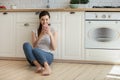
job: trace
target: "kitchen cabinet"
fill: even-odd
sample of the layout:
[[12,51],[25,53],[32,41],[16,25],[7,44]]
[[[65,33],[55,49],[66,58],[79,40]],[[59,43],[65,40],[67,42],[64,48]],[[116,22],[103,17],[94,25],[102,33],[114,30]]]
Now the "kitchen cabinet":
[[[39,26],[39,15],[34,12],[20,12],[16,13],[16,31],[15,29],[16,33],[16,52],[15,56],[18,57],[25,57],[24,54],[23,50],[22,46],[23,48],[23,43],[26,42],[32,43],[31,42],[31,38],[32,40],[31,36],[31,32],[32,30],[36,30]],[[50,12],[51,17],[50,21],[51,19],[50,23],[51,21],[51,26],[55,28],[55,29],[58,33],[58,43],[57,41],[58,47],[57,49],[54,53],[54,58],[56,59],[60,59],[61,57],[61,40],[62,42],[61,33],[62,29],[61,20],[62,22],[61,17],[61,13],[59,12]]]
[[15,30],[16,34],[16,46],[15,44],[16,48],[16,52],[15,57],[25,57],[23,49],[23,44],[26,42],[33,43],[31,41],[32,37],[31,36],[32,30],[36,30],[38,28],[39,24],[39,19],[38,15],[35,14],[35,12],[20,12],[16,13],[16,26]]
[[82,12],[63,12],[63,24],[64,28],[62,33],[63,39],[62,54],[62,59],[78,60],[80,60],[84,58],[84,55],[82,54],[83,52],[82,53],[83,48],[82,43],[82,30],[84,23],[83,19],[84,20],[83,16],[84,18],[84,13]]
[[15,17],[14,16],[15,14],[11,12],[6,12],[8,13],[4,12],[0,12],[0,57],[13,57],[15,54],[15,22],[14,24]]
[[[84,57],[83,50],[84,52],[83,44],[83,40],[82,38],[83,34],[82,34],[84,27],[83,29],[84,21],[84,12],[50,12],[51,17],[50,22],[51,22],[51,26],[55,28],[55,29],[58,33],[57,48],[57,49],[54,54],[54,58],[57,59],[62,59],[69,60],[67,59],[74,60],[79,60],[84,59]],[[34,12],[16,12],[13,14],[12,12],[10,16],[5,18],[8,18],[3,21],[7,20],[7,22],[8,24],[3,23],[3,25],[9,25],[9,27],[7,28],[7,32],[9,32],[9,34],[5,34],[6,37],[1,41],[4,41],[5,41],[5,42],[1,42],[1,44],[6,44],[6,42],[5,39],[8,41],[8,44],[11,46],[8,46],[1,47],[1,53],[2,51],[2,50],[7,51],[6,48],[7,47],[8,49],[8,57],[18,57],[25,58],[25,56],[23,50],[23,46],[24,42],[28,42],[31,43],[31,31],[37,29],[39,25],[39,15]],[[12,36],[8,39],[7,36],[8,36],[10,35]],[[3,27],[4,31],[6,28],[6,27]],[[8,40],[11,39],[11,43],[9,43],[10,40]],[[11,55],[9,55],[10,51],[11,53]],[[3,34],[2,30],[1,33],[2,34]],[[3,57],[7,57],[5,56],[3,55]],[[4,15],[0,16],[3,17],[3,16]],[[8,19],[9,18],[11,19]]]
[[[55,29],[58,33],[57,45],[57,49],[54,53],[54,58],[57,59],[66,59],[79,60],[83,58],[82,49],[82,31],[83,23],[82,24],[83,16],[84,15],[83,12],[50,12],[51,17],[50,21],[51,23],[51,27],[54,27]],[[24,54],[22,47],[24,42],[30,42],[31,44],[31,32],[33,29],[37,29],[37,28],[39,25],[38,15],[37,15],[33,12],[24,12],[20,13],[16,13],[16,21],[17,19],[16,26],[16,57],[25,57]]]
[[[14,14],[12,13],[8,15],[5,18],[5,15],[1,14],[1,21],[7,22],[7,24],[3,23],[0,25],[3,25],[1,31],[1,38],[3,33],[4,35],[4,31],[7,30],[5,35],[1,40],[1,44],[7,44],[2,46],[1,47],[1,53],[4,52],[6,52],[6,54],[4,53],[5,54],[0,54],[0,56],[6,57],[6,55],[9,57],[19,57],[24,58],[23,45],[24,42],[28,42],[31,43],[31,31],[38,28],[39,24],[39,15],[34,12],[15,12]],[[54,58],[57,59],[81,59],[82,57],[82,50],[81,48],[82,44],[81,39],[82,31],[81,33],[82,25],[82,18],[83,14],[80,12],[73,12],[75,13],[69,12],[50,12],[51,18],[51,26],[55,28],[55,29],[58,33],[58,36],[57,49],[54,54]],[[9,36],[9,40],[8,38],[7,36]],[[7,28],[5,27],[6,25],[7,27]]]

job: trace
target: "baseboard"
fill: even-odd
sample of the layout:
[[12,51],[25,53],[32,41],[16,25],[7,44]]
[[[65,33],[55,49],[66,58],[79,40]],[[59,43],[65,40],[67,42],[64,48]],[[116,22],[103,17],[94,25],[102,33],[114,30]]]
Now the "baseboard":
[[26,58],[16,57],[0,57],[0,60],[18,60],[23,61],[21,60],[26,60]]
[[55,59],[54,62],[67,63],[72,63],[85,64],[99,64],[97,65],[102,64],[106,65],[107,63],[107,65],[120,64],[120,62],[114,62],[102,61],[96,61],[84,60],[69,60],[59,59]]
[[[72,63],[85,64],[105,64],[103,65],[110,64],[110,65],[113,64],[120,64],[120,62],[111,62],[101,61],[97,61],[83,60],[72,60],[58,59],[54,59],[54,62],[65,63]],[[0,57],[0,60],[10,60],[21,61],[25,61],[26,59],[27,58],[15,57]]]

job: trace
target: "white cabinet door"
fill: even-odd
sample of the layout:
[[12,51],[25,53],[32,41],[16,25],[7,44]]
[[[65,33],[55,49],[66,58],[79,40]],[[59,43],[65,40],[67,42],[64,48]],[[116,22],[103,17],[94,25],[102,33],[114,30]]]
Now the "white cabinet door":
[[50,23],[51,21],[51,27],[55,27],[54,28],[57,32],[58,33],[57,42],[57,48],[55,52],[54,53],[54,58],[57,59],[61,59],[62,51],[62,40],[63,42],[62,33],[62,28],[63,30],[62,21],[62,17],[60,16],[62,16],[61,12],[50,12],[51,17],[50,21],[51,19]]
[[[32,24],[28,23],[30,25],[28,26],[24,26],[24,23],[19,24],[21,23],[17,23],[16,34],[16,57],[25,57],[23,50],[23,45],[26,41],[27,42],[31,43],[31,38],[32,40],[31,36],[32,30],[36,30],[37,28],[36,24]],[[25,24],[26,24],[26,23],[25,22]]]
[[6,13],[6,14],[1,12],[0,15],[0,57],[14,57],[15,56],[14,52],[15,54],[15,43],[14,45],[15,40],[15,36],[13,35],[15,35],[14,30],[14,13],[9,13],[11,12]]
[[63,46],[62,51],[63,51],[62,54],[62,58],[65,59],[78,60],[82,59],[82,36],[81,38],[82,34],[82,17],[83,13],[81,12],[67,12],[63,13],[63,21],[64,27],[62,35],[64,39],[63,45],[62,48]]

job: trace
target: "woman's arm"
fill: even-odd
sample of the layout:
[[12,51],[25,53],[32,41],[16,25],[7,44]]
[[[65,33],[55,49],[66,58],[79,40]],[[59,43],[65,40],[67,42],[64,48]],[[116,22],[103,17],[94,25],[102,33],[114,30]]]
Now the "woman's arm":
[[52,33],[49,25],[44,25],[43,30],[44,33],[49,35],[50,37],[50,42],[51,40],[50,45],[52,50],[56,50],[57,44],[57,32]]
[[35,33],[35,32],[32,31],[32,43],[33,47],[35,47],[39,40],[39,42],[40,42],[43,35],[44,35],[44,31],[42,29],[42,31],[39,36],[38,38]]
[[38,39],[35,34],[36,33],[32,31],[32,44],[34,48],[36,44]]
[[56,50],[57,46],[57,32],[54,32],[54,34],[51,33],[50,35],[51,43],[51,48],[52,50]]

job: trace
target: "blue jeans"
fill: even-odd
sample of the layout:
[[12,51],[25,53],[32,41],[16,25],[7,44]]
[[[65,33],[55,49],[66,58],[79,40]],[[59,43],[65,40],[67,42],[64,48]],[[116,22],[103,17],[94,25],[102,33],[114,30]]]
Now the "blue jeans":
[[23,44],[23,48],[26,58],[31,65],[34,66],[33,61],[36,60],[43,66],[44,66],[44,62],[46,62],[50,65],[53,61],[53,54],[49,52],[46,52],[38,48],[32,48],[32,46],[27,42]]

